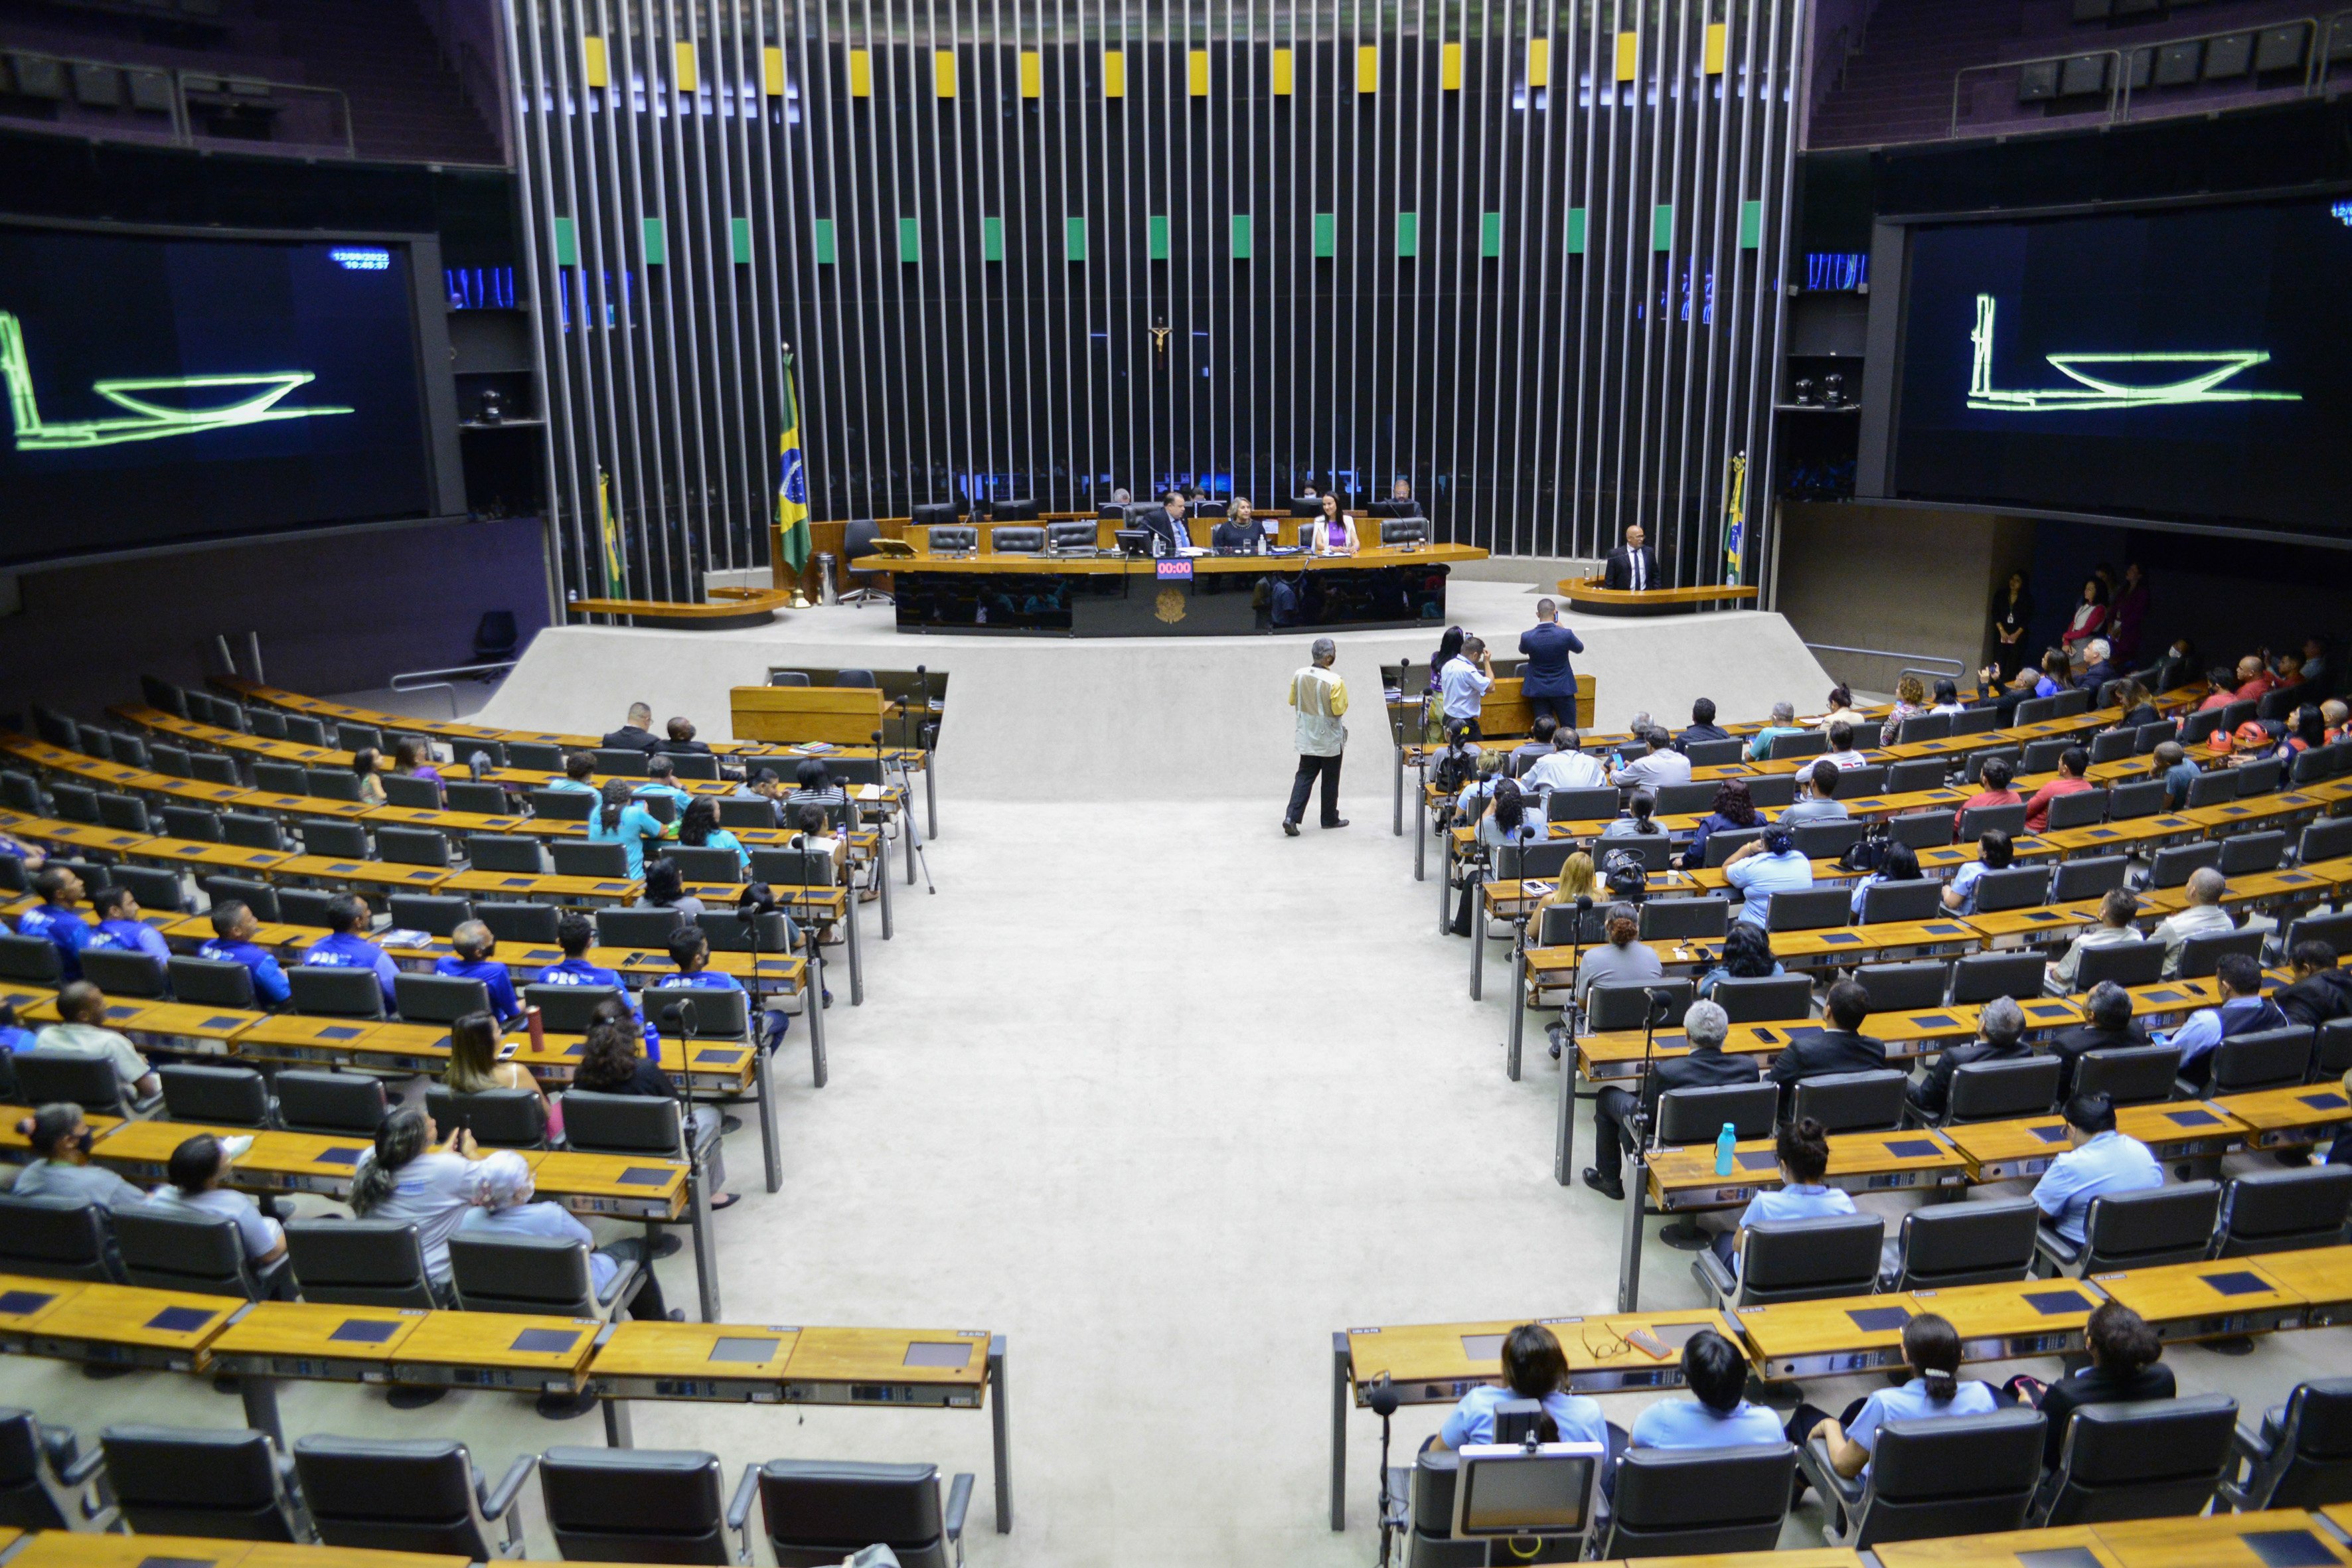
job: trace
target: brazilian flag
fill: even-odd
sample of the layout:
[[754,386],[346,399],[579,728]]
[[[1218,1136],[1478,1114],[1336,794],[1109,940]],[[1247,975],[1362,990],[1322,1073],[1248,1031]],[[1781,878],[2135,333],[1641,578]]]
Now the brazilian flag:
[[795,577],[804,570],[812,552],[812,536],[796,400],[792,379],[792,356],[788,350],[784,356],[784,427],[780,439],[778,519],[781,533],[779,550],[782,561]]
[[600,469],[598,477],[598,492],[601,538],[606,597],[618,598],[627,596],[627,581],[621,531],[610,505],[610,478]]

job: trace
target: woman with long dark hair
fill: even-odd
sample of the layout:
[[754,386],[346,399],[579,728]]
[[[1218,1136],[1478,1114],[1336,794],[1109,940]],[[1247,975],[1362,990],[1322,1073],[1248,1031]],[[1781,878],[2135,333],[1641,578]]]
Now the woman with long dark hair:
[[1429,665],[1428,691],[1434,692],[1440,689],[1440,673],[1447,663],[1459,655],[1465,633],[1459,626],[1450,626],[1445,630]]
[[1791,1442],[1801,1443],[1816,1437],[1824,1443],[1832,1467],[1840,1477],[1851,1479],[1866,1473],[1879,1428],[1892,1421],[1912,1422],[1990,1414],[1998,1407],[1990,1386],[1978,1380],[1960,1381],[1957,1375],[1961,1361],[1961,1341],[1952,1322],[1937,1314],[1922,1313],[1911,1318],[1901,1333],[1904,1361],[1914,1375],[1907,1383],[1875,1392],[1851,1406],[1841,1422],[1802,1403],[1787,1427]]
[[1850,908],[1853,921],[1858,923],[1862,920],[1867,889],[1885,883],[1923,880],[1923,873],[1916,851],[1911,846],[1895,840],[1887,846],[1885,859],[1878,868],[1854,886],[1850,901]]
[[708,797],[697,796],[686,804],[679,820],[677,841],[682,846],[726,848],[736,852],[740,868],[748,872],[748,856],[740,840],[731,832],[719,826],[716,803]]
[[357,1217],[413,1223],[417,1226],[427,1278],[437,1293],[447,1290],[450,1274],[447,1240],[475,1200],[473,1166],[480,1157],[469,1130],[459,1125],[444,1139],[427,1112],[412,1106],[394,1110],[376,1129],[373,1148],[361,1158],[353,1177],[350,1205]]
[[2069,1424],[2076,1410],[2094,1405],[2176,1398],[2178,1390],[2172,1369],[2161,1363],[2162,1342],[2156,1330],[2130,1308],[2110,1299],[2091,1312],[2085,1330],[2089,1365],[2047,1385],[2024,1374],[2011,1379],[1995,1395],[2004,1405],[2027,1404],[2040,1408],[2048,1419],[2043,1468],[2054,1471],[2060,1461]]
[[2108,591],[2105,581],[2095,575],[2085,580],[2080,601],[2061,639],[2061,647],[2071,656],[2080,645],[2100,635],[2107,621]]
[[[637,1019],[619,999],[609,997],[598,1004],[586,1036],[572,1088],[596,1093],[675,1099],[677,1091],[662,1068],[646,1058],[640,1047],[642,1034]],[[713,1211],[731,1206],[740,1195],[721,1190],[726,1181],[719,1111],[707,1105],[692,1106],[688,1134],[695,1140]]]
[[1696,987],[1696,995],[1707,998],[1718,984],[1726,978],[1758,978],[1782,974],[1783,967],[1773,956],[1769,934],[1763,926],[1750,921],[1734,921],[1727,932],[1719,963],[1702,976]]
[[701,899],[685,894],[682,875],[677,863],[668,854],[660,854],[646,861],[644,871],[644,889],[639,900],[639,907],[673,910],[688,920],[705,911]]
[[588,821],[586,837],[592,842],[618,842],[625,849],[627,875],[632,880],[644,877],[646,845],[661,841],[667,830],[646,805],[635,799],[628,781],[622,778],[607,779],[601,791],[599,806]]
[[2026,657],[2024,639],[2029,632],[2035,607],[2028,574],[2021,569],[2011,574],[2004,590],[1996,595],[1992,621],[1996,640],[1996,662],[2002,682],[2011,679],[2023,666]]

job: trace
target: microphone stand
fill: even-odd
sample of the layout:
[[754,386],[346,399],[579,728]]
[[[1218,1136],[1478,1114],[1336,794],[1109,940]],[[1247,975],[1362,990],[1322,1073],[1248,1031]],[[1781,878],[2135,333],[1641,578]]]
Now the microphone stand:
[[[744,928],[751,959],[751,984],[747,987],[747,1031],[751,1037],[763,1156],[763,1173],[767,1192],[779,1192],[782,1183],[781,1153],[776,1138],[772,1081],[772,1056],[768,1037],[762,989],[761,929],[766,909],[746,889],[746,895],[739,903],[738,917]],[[821,1050],[818,1055],[817,1088],[824,1085]],[[822,1007],[821,983],[814,1005]],[[811,1021],[813,1040],[816,1038],[817,1023]]]
[[1562,1010],[1563,1038],[1553,1044],[1550,1054],[1561,1063],[1562,1076],[1558,1104],[1555,1145],[1555,1182],[1561,1186],[1570,1185],[1577,1178],[1573,1166],[1577,1018],[1580,1006],[1575,979],[1580,974],[1582,937],[1593,901],[1590,894],[1579,894],[1575,906],[1575,921],[1571,934],[1572,965],[1570,996]]
[[1617,1310],[1627,1313],[1638,1310],[1642,1224],[1646,1203],[1646,1173],[1652,1121],[1650,1093],[1654,1080],[1655,1025],[1671,1005],[1671,1000],[1655,987],[1645,988],[1644,1049],[1635,1103],[1628,1114],[1633,1132],[1631,1178],[1623,1200],[1623,1220]]
[[1390,1465],[1392,1415],[1401,1403],[1389,1373],[1384,1373],[1366,1389],[1367,1402],[1381,1420],[1378,1513],[1380,1535],[1379,1566],[1387,1568],[1391,1560],[1393,1528],[1391,1508],[1402,1499],[1392,1499],[1390,1490]]
[[[937,889],[932,884],[919,833],[916,830],[912,812],[910,781],[901,810],[905,852],[908,857],[908,882],[911,885],[916,866],[920,864],[928,893],[935,897]],[[887,777],[881,764],[881,731],[872,732],[877,750],[877,778]],[[887,865],[882,873],[887,880]],[[906,776],[902,769],[901,777],[905,782]]]
[[[694,1125],[690,1068],[692,1045],[699,1031],[696,1005],[690,995],[681,994],[667,1011],[667,1020],[676,1026],[681,1068],[677,1088],[681,1134],[688,1167],[688,1191],[696,1198],[689,1208],[698,1228],[708,1216],[709,1194],[704,1188],[704,1178]],[[656,1226],[647,1225],[647,1268],[655,1258],[662,1255],[661,1242],[667,1239]],[[698,1231],[696,1238],[698,1275],[708,1237]]]

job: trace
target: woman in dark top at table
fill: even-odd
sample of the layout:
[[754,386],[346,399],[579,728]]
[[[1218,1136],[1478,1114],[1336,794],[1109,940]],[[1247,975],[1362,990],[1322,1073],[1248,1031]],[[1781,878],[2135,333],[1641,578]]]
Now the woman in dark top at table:
[[[572,1087],[596,1093],[677,1100],[677,1090],[664,1070],[645,1057],[640,1046],[641,1029],[635,1017],[619,998],[607,998],[597,1005],[586,1036]],[[688,1133],[700,1148],[704,1175],[712,1194],[710,1207],[715,1210],[731,1206],[740,1195],[724,1191],[723,1143],[716,1135],[720,1115],[712,1106],[696,1105],[691,1108]]]
[[1745,782],[1736,779],[1720,782],[1709,814],[1696,826],[1688,848],[1680,863],[1684,869],[1697,869],[1706,864],[1706,847],[1709,836],[1717,830],[1750,828],[1759,825],[1759,816]]
[[2025,640],[2033,614],[2034,605],[2027,574],[2022,570],[2011,573],[2005,589],[1996,595],[1992,626],[1997,638],[1996,660],[2004,682],[2013,678],[2027,661]]
[[2055,1471],[2060,1462],[2071,1417],[2077,1409],[2095,1405],[2176,1398],[2177,1388],[2172,1370],[2158,1361],[2162,1346],[2156,1331],[2137,1313],[2117,1301],[2107,1300],[2092,1311],[2085,1328],[2091,1365],[2048,1385],[2024,1375],[2014,1378],[1997,1391],[1996,1398],[2004,1405],[2022,1403],[2038,1406],[2047,1418],[2043,1468]]

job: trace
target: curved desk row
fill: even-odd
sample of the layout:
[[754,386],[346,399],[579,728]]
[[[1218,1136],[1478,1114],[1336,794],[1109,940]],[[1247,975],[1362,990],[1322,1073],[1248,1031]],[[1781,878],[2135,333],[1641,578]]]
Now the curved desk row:
[[1753,605],[1760,592],[1755,585],[1702,584],[1634,591],[1606,588],[1600,579],[1561,579],[1557,585],[1570,611],[1593,616],[1622,617],[1685,614],[1728,606]]

